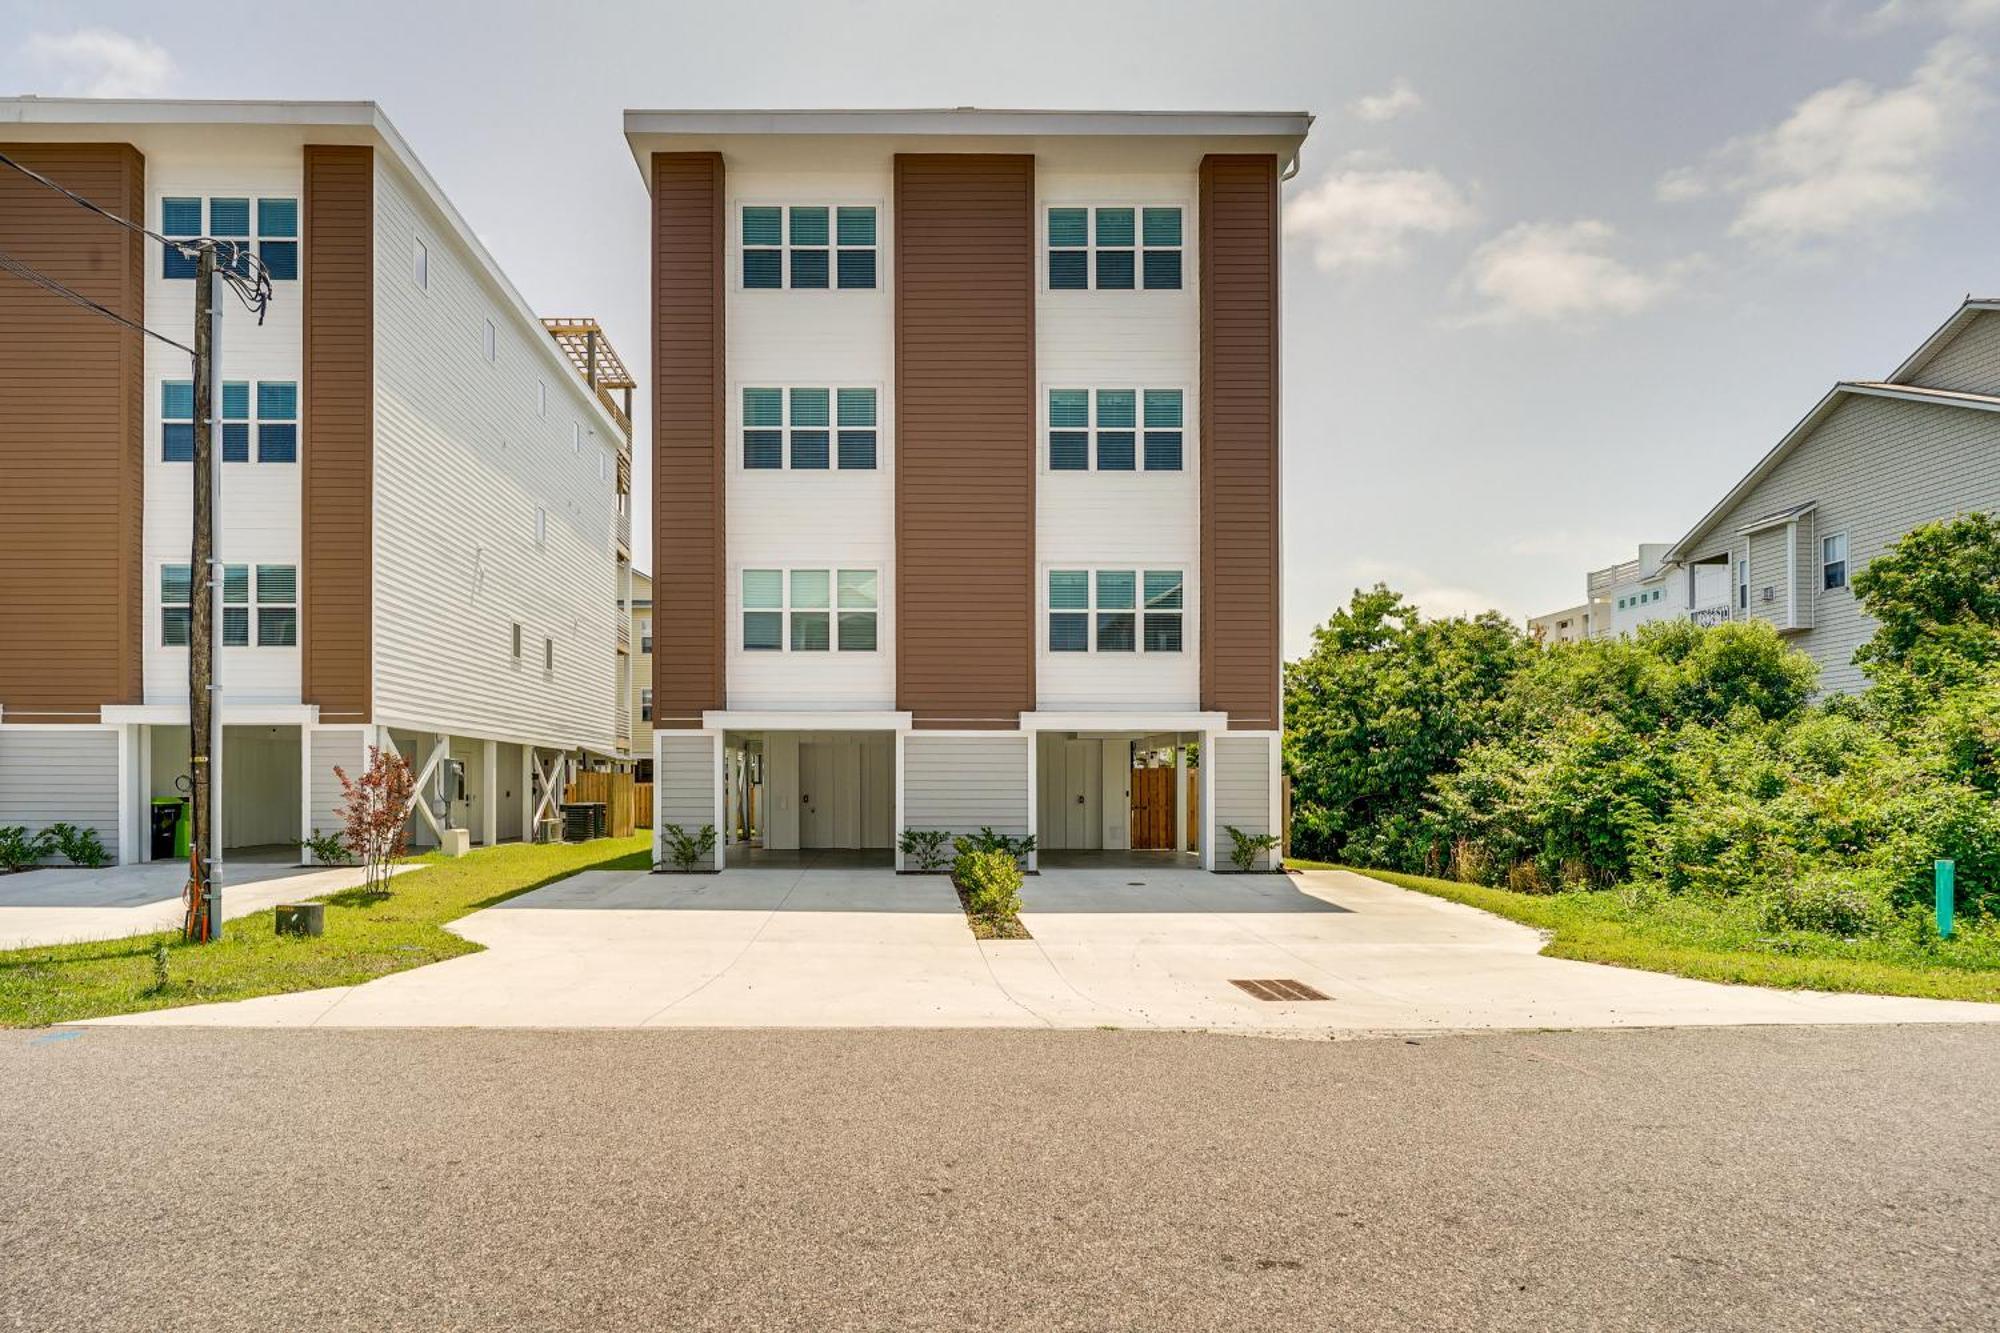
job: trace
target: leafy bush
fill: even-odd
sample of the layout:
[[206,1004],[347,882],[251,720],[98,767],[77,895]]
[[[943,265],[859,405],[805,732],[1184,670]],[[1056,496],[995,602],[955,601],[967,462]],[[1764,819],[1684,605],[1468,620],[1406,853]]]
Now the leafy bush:
[[691,873],[714,849],[717,839],[716,828],[711,824],[704,824],[697,833],[691,833],[678,824],[664,824],[662,830],[667,844],[668,858],[681,873]]
[[1249,833],[1232,825],[1224,825],[1225,830],[1233,841],[1229,859],[1239,872],[1250,873],[1258,870],[1260,859],[1283,842],[1280,835],[1268,833]]
[[950,863],[947,848],[952,836],[945,830],[913,830],[905,830],[899,840],[899,847],[906,857],[914,861],[916,870],[929,872],[943,870]]
[[29,869],[53,851],[53,842],[46,830],[30,835],[24,826],[0,826],[0,868],[11,872]]
[[1023,884],[1023,875],[1015,857],[1006,850],[969,848],[960,851],[954,862],[953,875],[956,882],[965,892],[969,911],[974,915],[994,920],[1010,920],[1018,915],[1021,907],[1020,890]]
[[315,828],[311,836],[301,841],[300,846],[312,862],[326,866],[345,866],[354,864],[354,853],[340,834],[322,834]]
[[1762,919],[1766,930],[1809,931],[1846,938],[1876,934],[1889,920],[1881,900],[1856,883],[1835,875],[1820,874],[1767,890],[1762,905]]
[[49,825],[45,834],[49,844],[73,865],[88,868],[98,868],[108,864],[110,857],[95,828],[76,826],[63,821]]
[[976,835],[961,835],[952,840],[953,850],[961,856],[970,851],[1006,853],[1017,865],[1025,867],[1028,855],[1036,848],[1035,836],[1015,837],[996,832],[991,826],[982,826]]

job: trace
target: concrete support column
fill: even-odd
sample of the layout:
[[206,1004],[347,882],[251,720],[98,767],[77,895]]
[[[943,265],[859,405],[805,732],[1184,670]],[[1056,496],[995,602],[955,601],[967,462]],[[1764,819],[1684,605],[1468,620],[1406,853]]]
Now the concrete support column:
[[1174,758],[1175,853],[1180,855],[1186,852],[1188,839],[1187,776],[1187,746],[1182,736],[1175,737]]
[[480,791],[479,836],[482,845],[490,847],[498,843],[499,794],[498,769],[498,741],[489,739],[482,742]]
[[1216,768],[1214,742],[1219,732],[1205,731],[1200,734],[1199,772],[1200,776],[1199,826],[1198,833],[1201,868],[1212,872],[1216,869],[1215,855],[1217,828],[1215,817],[1214,776]]
[[[1026,824],[1028,836],[1039,842],[1039,823],[1038,818],[1039,796],[1038,787],[1040,732],[1027,731],[1025,778],[1027,799],[1026,804]],[[1038,871],[1039,846],[1028,854],[1026,869],[1030,872]]]
[[300,864],[305,865],[317,864],[304,845],[304,839],[313,835],[312,823],[313,775],[312,757],[313,749],[313,732],[309,726],[302,725],[298,728],[300,764]]

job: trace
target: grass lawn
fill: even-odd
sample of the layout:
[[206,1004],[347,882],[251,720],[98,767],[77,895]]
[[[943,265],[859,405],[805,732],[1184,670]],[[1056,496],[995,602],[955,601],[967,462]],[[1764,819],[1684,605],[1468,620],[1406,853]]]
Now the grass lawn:
[[[649,869],[649,834],[634,837],[571,845],[504,845],[452,860],[432,854],[414,859],[415,869],[393,878],[391,894],[372,898],[358,890],[330,895],[323,937],[278,937],[271,909],[226,922],[222,941],[205,945],[183,943],[177,931],[91,943],[39,946],[0,952],[0,1027],[37,1026],[99,1016],[349,985],[482,949],[442,928],[448,921],[582,871]],[[155,989],[153,950],[162,941],[168,944],[168,986]]]
[[1539,895],[1384,871],[1289,860],[1291,868],[1348,869],[1385,882],[1478,908],[1551,933],[1544,955],[1669,973],[1703,980],[1787,988],[2000,1002],[2000,930],[1961,923],[1949,942],[1899,935],[1850,940],[1808,932],[1774,932],[1763,928],[1754,904],[1667,897],[1640,903],[1620,890],[1576,891]]

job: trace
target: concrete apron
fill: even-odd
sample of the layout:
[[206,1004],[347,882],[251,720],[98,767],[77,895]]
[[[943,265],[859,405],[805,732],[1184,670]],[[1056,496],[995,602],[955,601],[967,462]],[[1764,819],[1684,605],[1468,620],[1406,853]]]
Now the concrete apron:
[[[464,918],[452,927],[487,950],[357,986],[99,1020],[105,1023],[274,1026],[789,1027],[1096,1027],[1206,1029],[1300,1036],[1506,1028],[1728,1024],[2000,1021],[2000,1005],[1796,992],[1721,985],[1538,956],[1538,933],[1484,913],[1339,871],[1283,876],[1216,876],[1189,870],[1058,870],[1030,879],[1023,895],[1031,941],[974,941],[944,876],[897,876],[883,870],[755,870],[691,877],[591,871]],[[1330,997],[1322,1002],[1258,1000],[1230,983],[1235,978],[1300,980]]]
[[[188,871],[181,861],[161,861],[97,869],[46,868],[0,877],[0,950],[122,938],[178,928],[183,917],[182,892]],[[223,917],[226,922],[280,903],[308,899],[359,887],[364,877],[360,867],[315,868],[226,859],[223,869]]]

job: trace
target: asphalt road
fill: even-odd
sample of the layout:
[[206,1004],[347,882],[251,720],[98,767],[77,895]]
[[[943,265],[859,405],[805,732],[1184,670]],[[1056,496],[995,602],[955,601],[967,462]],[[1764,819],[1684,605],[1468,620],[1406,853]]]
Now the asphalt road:
[[680,1032],[97,1030],[0,1033],[0,1329],[702,1328],[713,1329],[1994,1329],[2000,1318],[2000,1029],[1910,1027],[1607,1031],[1322,1042],[1111,1032]]

